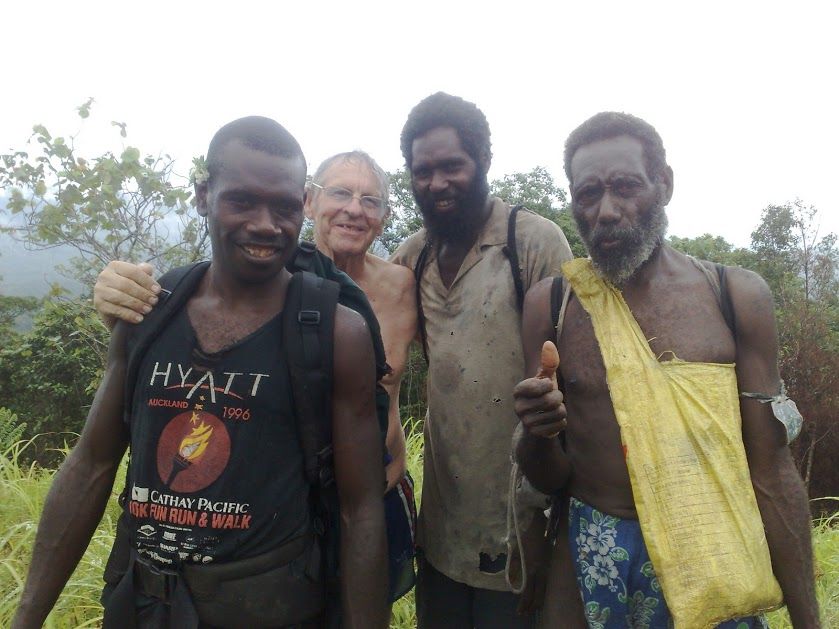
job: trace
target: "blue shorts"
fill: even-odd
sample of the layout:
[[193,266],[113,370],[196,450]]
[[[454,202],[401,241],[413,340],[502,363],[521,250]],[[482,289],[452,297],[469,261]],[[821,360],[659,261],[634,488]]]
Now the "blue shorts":
[[[607,515],[571,496],[569,508],[569,542],[579,588],[582,596],[587,622],[592,629],[630,628],[635,629],[664,629],[673,627],[673,622],[643,540],[639,522]],[[723,629],[768,629],[763,616],[732,619],[717,626]]]
[[405,477],[388,492],[384,496],[384,506],[388,547],[388,557],[390,581],[389,586],[390,600],[394,601],[408,592],[415,584],[414,562],[415,548],[415,538],[417,515],[413,490],[413,480],[408,472]]

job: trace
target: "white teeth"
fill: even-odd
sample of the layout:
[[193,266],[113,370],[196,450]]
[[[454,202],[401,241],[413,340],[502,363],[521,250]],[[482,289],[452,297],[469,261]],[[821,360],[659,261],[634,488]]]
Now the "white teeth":
[[244,249],[248,254],[254,257],[261,258],[266,258],[271,256],[276,251],[272,248],[261,247],[257,248],[253,247],[245,246]]

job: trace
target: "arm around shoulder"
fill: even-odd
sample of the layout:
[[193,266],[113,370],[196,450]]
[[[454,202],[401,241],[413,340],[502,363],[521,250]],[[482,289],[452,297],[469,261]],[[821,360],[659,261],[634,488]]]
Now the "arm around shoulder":
[[361,315],[339,305],[335,320],[333,411],[333,439],[335,476],[339,497],[341,517],[341,573],[346,576],[341,580],[344,627],[385,628],[388,621],[386,543],[383,503],[384,474],[381,438],[375,407],[375,361],[370,333]]
[[[746,398],[740,398],[744,446],[746,450],[753,486],[764,525],[774,573],[781,587],[794,627],[819,627],[819,620],[815,592],[811,539],[811,524],[806,492],[787,445],[784,427],[774,416],[770,405]],[[739,391],[774,395],[780,390],[780,376],[778,368],[778,339],[772,295],[764,280],[751,271],[730,268],[728,279],[728,288],[735,315],[736,331],[736,368]]]

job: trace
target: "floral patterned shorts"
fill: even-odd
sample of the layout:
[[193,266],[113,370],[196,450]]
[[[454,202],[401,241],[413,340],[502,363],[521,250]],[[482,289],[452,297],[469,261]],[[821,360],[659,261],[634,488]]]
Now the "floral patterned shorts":
[[[569,542],[589,627],[593,629],[631,628],[636,629],[664,629],[674,625],[644,543],[639,522],[607,515],[571,496],[569,512]],[[729,620],[717,626],[724,629],[765,629],[769,627],[762,616]]]

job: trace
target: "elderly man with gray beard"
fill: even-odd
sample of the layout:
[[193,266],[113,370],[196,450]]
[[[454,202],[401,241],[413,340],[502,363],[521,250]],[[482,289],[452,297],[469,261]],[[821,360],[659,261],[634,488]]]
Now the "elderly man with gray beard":
[[[522,381],[515,390],[516,410],[524,427],[515,454],[531,483],[544,492],[566,492],[569,529],[564,567],[564,609],[584,613],[590,627],[708,627],[765,627],[761,612],[786,603],[795,627],[818,627],[806,493],[787,448],[791,432],[757,396],[783,401],[773,300],[766,283],[754,272],[698,261],[671,248],[664,239],[667,223],[664,209],[673,194],[673,178],[660,136],[651,125],[631,115],[607,112],[596,115],[573,132],[566,142],[565,166],[570,184],[573,214],[591,257],[563,264],[563,277],[543,280],[526,294],[522,331],[527,373],[539,375]],[[555,341],[561,358],[558,371],[540,367],[544,342]]]

